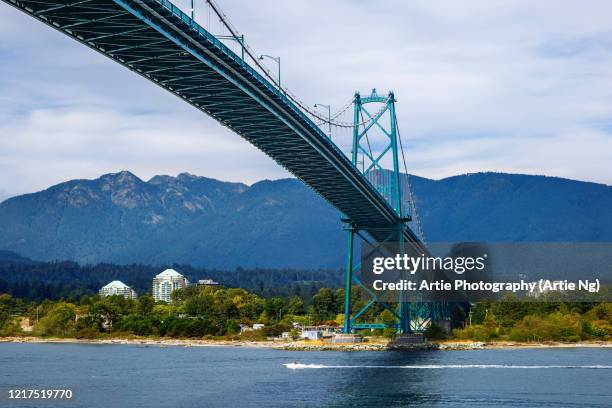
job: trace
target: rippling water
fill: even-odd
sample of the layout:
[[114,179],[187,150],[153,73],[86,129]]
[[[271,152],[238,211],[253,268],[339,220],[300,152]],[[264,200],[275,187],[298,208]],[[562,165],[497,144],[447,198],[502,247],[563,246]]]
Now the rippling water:
[[[586,407],[612,407],[612,349],[586,349],[494,350],[420,352],[301,352],[246,348],[197,347],[190,348],[172,347],[165,348],[121,345],[22,344],[0,344],[0,406],[21,407],[229,407],[251,406],[276,407],[292,406],[303,407],[317,406],[348,407],[382,406],[387,407],[422,406],[469,407],[487,406],[508,407]],[[13,388],[71,388],[75,396],[69,401],[32,402],[7,400],[7,390]]]

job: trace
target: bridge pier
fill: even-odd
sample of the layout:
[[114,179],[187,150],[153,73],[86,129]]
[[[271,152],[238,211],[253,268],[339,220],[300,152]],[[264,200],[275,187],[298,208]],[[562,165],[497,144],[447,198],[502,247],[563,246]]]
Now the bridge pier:
[[347,261],[347,265],[345,287],[344,312],[344,318],[343,333],[348,334],[352,332],[351,323],[351,318],[350,318],[352,309],[351,300],[351,290],[353,278],[353,256],[354,234],[353,226],[349,224],[348,230]]
[[[362,233],[366,228],[361,228],[347,218],[341,220],[347,224],[347,262],[345,280],[343,334],[350,334],[361,329],[373,329],[396,328],[398,334],[408,334],[412,332],[411,327],[412,313],[413,309],[410,301],[405,298],[405,294],[401,293],[398,302],[397,307],[379,299],[377,295],[369,288],[365,286],[361,279],[357,274],[362,268],[362,261],[359,256],[355,262],[355,239],[357,235],[363,241],[372,244]],[[392,325],[387,325],[383,323],[357,323],[356,320],[372,307],[382,307],[391,312],[396,317],[396,323]],[[375,246],[380,247],[384,243],[397,242],[400,253],[404,253],[404,242],[403,237],[405,224],[408,220],[404,219],[397,227],[390,229],[387,239],[382,243],[376,243]],[[353,314],[351,293],[354,284],[361,287],[370,297],[370,301],[357,313]]]

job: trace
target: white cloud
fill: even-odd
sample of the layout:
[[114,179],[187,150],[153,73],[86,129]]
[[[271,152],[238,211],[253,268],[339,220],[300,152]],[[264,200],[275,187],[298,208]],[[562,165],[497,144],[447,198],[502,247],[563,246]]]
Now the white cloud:
[[[415,1],[293,1],[289,2],[224,0],[220,5],[257,51],[282,57],[283,82],[308,103],[329,103],[338,108],[357,90],[394,90],[398,99],[399,124],[406,140],[410,172],[435,178],[468,172],[493,170],[553,175],[612,184],[612,31],[612,6],[608,1],[564,2],[499,1],[441,2]],[[0,190],[13,194],[39,189],[63,180],[128,169],[145,178],[159,173],[174,174],[185,171],[222,179],[251,182],[266,177],[283,177],[287,174],[271,160],[209,118],[141,78],[4,4],[0,6],[0,51]],[[347,150],[351,132],[334,130],[335,139]],[[206,8],[201,4],[196,11],[200,22],[206,25]],[[211,31],[220,32],[214,21]]]
[[[217,124],[206,121],[178,118],[167,113],[143,114],[126,114],[116,111],[101,110],[89,111],[70,109],[66,110],[46,110],[34,111],[16,121],[0,124],[0,185],[18,184],[12,188],[27,187],[22,192],[44,188],[60,180],[75,178],[95,178],[102,173],[130,169],[143,179],[147,179],[157,174],[175,174],[185,171],[226,180],[253,182],[269,175],[280,177],[285,175],[283,170],[270,168],[269,159],[234,134],[224,129],[215,129]],[[227,163],[237,164],[245,161],[254,174],[244,174],[245,169],[239,165],[231,167]]]

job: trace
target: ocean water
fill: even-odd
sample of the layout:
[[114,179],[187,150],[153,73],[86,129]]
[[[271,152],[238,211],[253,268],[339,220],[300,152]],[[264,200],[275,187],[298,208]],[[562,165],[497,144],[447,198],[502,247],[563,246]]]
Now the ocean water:
[[[407,406],[462,407],[612,407],[612,349],[583,348],[571,349],[445,351],[429,352],[300,352],[250,348],[133,346],[129,345],[15,344],[0,344],[0,406],[19,407],[187,407],[403,407]],[[8,389],[72,389],[73,399],[63,401],[42,401],[8,400]]]

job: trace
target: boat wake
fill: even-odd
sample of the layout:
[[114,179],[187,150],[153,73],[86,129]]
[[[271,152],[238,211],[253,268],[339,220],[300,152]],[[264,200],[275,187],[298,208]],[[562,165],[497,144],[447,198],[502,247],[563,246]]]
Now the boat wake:
[[472,364],[454,364],[438,365],[434,364],[428,365],[333,365],[313,364],[291,363],[282,364],[287,368],[292,370],[311,369],[400,369],[612,369],[612,365],[524,365]]

